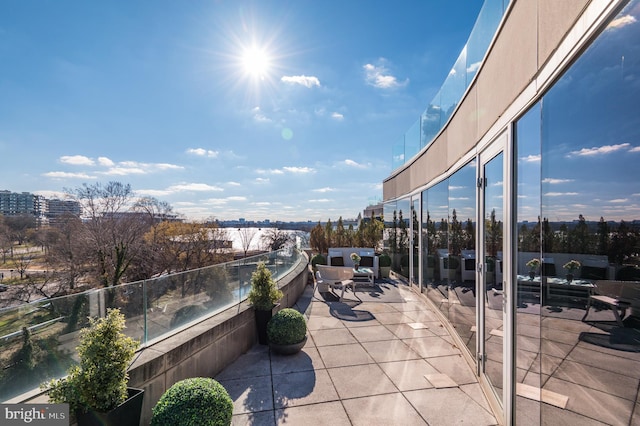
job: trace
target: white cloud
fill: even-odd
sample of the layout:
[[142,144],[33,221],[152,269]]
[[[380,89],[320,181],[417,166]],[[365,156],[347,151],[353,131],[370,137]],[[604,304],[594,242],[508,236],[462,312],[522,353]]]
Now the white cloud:
[[252,111],[253,115],[253,119],[258,122],[264,123],[268,123],[272,122],[272,120],[265,116],[262,112],[260,108],[261,107],[255,107]]
[[564,179],[550,178],[546,178],[542,180],[542,183],[554,184],[569,183],[575,181],[572,179]]
[[107,157],[98,157],[98,163],[100,166],[109,167],[113,167],[115,164],[112,160]]
[[[377,88],[386,89],[392,89],[405,86],[408,84],[409,80],[407,79],[403,82],[399,82],[396,77],[390,74],[388,69],[383,65],[365,64],[363,67],[365,71],[365,79],[366,83]],[[379,62],[386,62],[385,58],[381,58]]]
[[[134,161],[124,161],[116,164],[100,174],[107,175],[115,175],[119,176],[147,174],[159,171],[174,170],[181,170],[185,167],[168,163],[141,163]],[[103,164],[108,164],[108,161],[103,161]]]
[[242,196],[231,196],[226,198],[228,199],[226,200],[233,201],[246,201],[247,199],[246,197]]
[[614,199],[608,201],[611,203],[627,203],[629,200],[625,198],[623,199]]
[[185,151],[189,154],[205,157],[213,158],[217,158],[220,152],[212,150],[207,150],[203,148],[190,148]]
[[259,207],[266,207],[272,205],[272,203],[268,202],[255,202],[250,204]]
[[307,201],[311,203],[326,203],[332,201],[329,199],[311,199]]
[[312,168],[306,167],[283,167],[283,170],[291,173],[298,174],[302,174],[313,173],[316,171]]
[[315,192],[319,192],[321,193],[332,192],[336,190],[333,188],[328,187],[324,187],[324,188],[313,189],[312,191]]
[[338,121],[342,121],[344,119],[344,115],[340,113],[336,112],[333,112],[330,117]]
[[63,156],[59,158],[60,162],[66,164],[75,165],[92,166],[95,164],[94,160],[88,157],[80,155],[74,155],[72,156]]
[[634,16],[630,15],[626,15],[612,21],[608,26],[608,28],[613,29],[621,28],[630,24],[632,24],[636,22],[636,18]]
[[185,184],[180,184],[172,185],[166,189],[172,192],[187,191],[208,192],[215,192],[224,191],[223,188],[202,183],[183,183]]
[[528,163],[533,163],[540,162],[541,160],[541,155],[528,155],[530,156],[522,157],[521,156],[521,161]]
[[363,169],[365,169],[369,167],[370,166],[366,164],[362,164],[350,159],[346,159],[343,163],[347,166],[354,168]]
[[576,192],[547,192],[549,193],[545,193],[544,196],[554,197],[565,196],[575,196],[580,194]]
[[119,176],[134,175],[146,174],[148,172],[143,169],[139,167],[113,167],[106,171],[101,174],[110,175],[115,175]]
[[241,186],[241,184],[237,182],[231,181],[227,182],[227,185],[232,186],[237,186],[235,187]]
[[569,154],[581,156],[587,156],[604,155],[624,149],[630,147],[630,143],[621,143],[623,144],[609,145],[605,145],[600,147],[584,148],[578,151],[574,151]]
[[481,61],[480,61],[469,65],[467,68],[467,72],[469,73],[473,73],[477,71],[480,67],[481,63]]
[[265,184],[270,182],[270,179],[268,178],[256,178],[255,181],[256,183],[261,184]]
[[57,171],[58,172],[51,172],[43,173],[42,175],[49,178],[58,179],[97,179],[93,176],[91,176],[84,173],[73,173]]
[[319,87],[320,83],[318,78],[314,76],[309,76],[302,75],[298,76],[283,76],[280,81],[291,84],[298,84],[310,88],[315,86]]

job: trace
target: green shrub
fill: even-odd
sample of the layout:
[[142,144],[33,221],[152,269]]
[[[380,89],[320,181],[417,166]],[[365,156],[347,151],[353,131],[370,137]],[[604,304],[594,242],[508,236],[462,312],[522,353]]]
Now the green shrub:
[[276,282],[272,279],[271,272],[266,266],[264,262],[260,262],[257,266],[257,268],[252,274],[251,285],[251,289],[247,297],[249,302],[251,303],[256,310],[271,310],[277,301],[282,298],[283,294],[278,288]]
[[282,345],[294,344],[299,343],[304,340],[306,333],[306,324],[304,316],[299,312],[291,308],[285,308],[274,315],[270,320],[267,326],[267,334],[270,343]]
[[182,380],[171,386],[161,397],[153,409],[151,422],[151,426],[193,426],[197,425],[208,426],[227,426],[231,424],[233,409],[233,402],[227,391],[219,382],[210,378],[197,377]]
[[327,259],[322,254],[318,253],[311,258],[311,262],[312,268],[315,272],[317,270],[316,265],[318,264],[323,265],[327,265]]
[[391,259],[389,255],[385,253],[382,253],[379,257],[379,266],[382,267],[390,267],[391,265]]
[[80,335],[80,343],[77,349],[80,359],[80,364],[71,368],[67,377],[45,383],[42,387],[48,391],[50,401],[54,403],[68,403],[71,412],[78,410],[86,411],[90,409],[100,412],[108,412],[126,400],[127,396],[128,368],[135,354],[138,342],[121,332],[125,327],[125,316],[117,309],[108,309],[106,317],[95,320],[91,318],[89,328],[82,329]]

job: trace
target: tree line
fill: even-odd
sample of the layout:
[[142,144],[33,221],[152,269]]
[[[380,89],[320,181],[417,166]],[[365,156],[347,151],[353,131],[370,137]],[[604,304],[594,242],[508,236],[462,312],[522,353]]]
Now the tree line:
[[[82,218],[68,213],[57,220],[55,226],[38,226],[34,216],[0,217],[0,253],[5,269],[9,266],[20,274],[21,279],[11,297],[24,301],[32,299],[34,295],[41,297],[54,297],[90,288],[111,286],[146,279],[165,274],[190,270],[232,260],[234,256],[226,230],[217,226],[214,221],[190,222],[179,220],[169,204],[151,197],[136,197],[130,185],[119,182],[84,184],[79,187],[65,190],[67,197],[78,202],[82,209]],[[276,230],[265,233],[263,245],[271,249],[278,249],[287,242],[287,236]],[[37,259],[38,269],[46,272],[34,272],[36,260],[34,254],[24,249],[14,251],[16,242],[21,247],[26,242],[44,248],[44,257]]]

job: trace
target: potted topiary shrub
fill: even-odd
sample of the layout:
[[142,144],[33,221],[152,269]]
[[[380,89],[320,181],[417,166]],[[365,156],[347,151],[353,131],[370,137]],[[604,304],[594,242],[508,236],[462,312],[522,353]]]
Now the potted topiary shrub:
[[227,426],[231,424],[233,409],[233,402],[226,389],[219,382],[210,378],[196,377],[182,380],[171,386],[161,397],[152,410],[151,426],[176,426],[191,425],[214,426]]
[[251,289],[247,297],[255,312],[256,323],[259,343],[265,345],[268,343],[267,334],[267,322],[271,319],[273,309],[276,305],[276,302],[282,298],[283,294],[277,287],[276,283],[272,278],[270,271],[263,262],[259,262],[256,270],[252,273],[251,284]]
[[67,377],[45,383],[42,387],[48,391],[50,401],[54,403],[68,403],[70,411],[75,414],[78,425],[100,425],[135,426],[139,424],[142,405],[143,389],[127,388],[128,376],[127,370],[135,354],[138,342],[121,332],[125,327],[125,316],[117,309],[108,309],[106,317],[98,319],[90,319],[90,326],[80,331],[80,343],[77,349],[81,362],[70,369]]
[[390,273],[391,269],[391,262],[392,264],[391,258],[388,254],[384,253],[382,253],[379,257],[380,278],[389,278]]
[[319,253],[314,255],[311,259],[311,263],[314,274],[317,270],[317,269],[316,265],[321,264],[319,265],[324,265],[328,264],[326,258],[321,254]]
[[307,341],[306,330],[306,322],[304,316],[296,310],[291,308],[286,308],[281,310],[272,317],[267,326],[267,333],[270,348],[277,353],[285,355],[295,354],[300,351]]

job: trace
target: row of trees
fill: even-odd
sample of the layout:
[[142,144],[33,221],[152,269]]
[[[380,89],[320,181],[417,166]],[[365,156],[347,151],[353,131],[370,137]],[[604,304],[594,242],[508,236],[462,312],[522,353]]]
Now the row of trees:
[[[219,227],[212,221],[202,223],[179,221],[168,203],[149,197],[137,198],[129,185],[118,182],[98,183],[65,190],[68,197],[80,203],[84,218],[68,215],[58,220],[56,227],[37,227],[34,217],[0,217],[0,248],[5,266],[19,272],[24,281],[11,292],[14,299],[25,301],[38,297],[52,297],[77,291],[80,285],[91,287],[108,287],[170,273],[184,271],[232,260],[234,256],[226,229]],[[291,235],[275,229],[264,232],[262,245],[268,249],[278,249],[291,240]],[[14,250],[14,243],[22,244],[27,241],[44,249],[45,256],[36,263],[33,253],[24,248]],[[255,236],[249,230],[240,233],[245,254]],[[47,272],[36,273],[35,269]]]
[[377,250],[382,249],[381,244],[383,236],[384,224],[381,219],[376,218],[372,215],[371,219],[361,220],[356,229],[352,224],[345,228],[342,217],[340,217],[334,226],[330,219],[323,226],[320,222],[311,230],[309,243],[312,250],[316,253],[327,254],[330,247],[371,247]]

